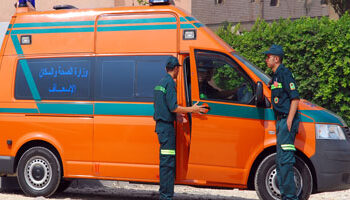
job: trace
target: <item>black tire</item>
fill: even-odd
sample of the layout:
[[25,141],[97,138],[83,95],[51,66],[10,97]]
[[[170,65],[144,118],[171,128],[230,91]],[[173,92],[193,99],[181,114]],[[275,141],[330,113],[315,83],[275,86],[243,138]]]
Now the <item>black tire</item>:
[[61,178],[61,171],[60,164],[58,160],[54,154],[49,150],[43,147],[32,147],[23,154],[19,161],[17,169],[17,176],[18,182],[22,190],[26,195],[34,197],[41,196],[48,197],[55,193],[59,185]]
[[56,193],[60,193],[65,191],[71,184],[72,182],[71,180],[67,180],[61,179],[61,181],[56,191]]
[[[281,199],[281,197],[277,182],[276,171],[276,166],[275,161],[276,157],[276,153],[270,155],[263,159],[258,168],[255,175],[254,181],[255,189],[260,200],[274,200]],[[307,200],[312,192],[313,186],[313,181],[311,172],[309,168],[305,162],[296,155],[296,162],[294,166],[295,182],[296,182],[298,199],[301,200]]]

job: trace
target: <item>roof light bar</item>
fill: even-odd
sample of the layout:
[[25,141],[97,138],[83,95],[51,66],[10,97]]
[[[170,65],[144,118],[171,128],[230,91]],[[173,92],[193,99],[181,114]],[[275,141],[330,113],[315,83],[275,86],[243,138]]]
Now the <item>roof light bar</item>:
[[18,3],[19,7],[28,7],[27,2],[29,2],[35,9],[35,0],[20,0],[18,1],[19,5]]
[[150,5],[153,5],[166,4],[166,5],[170,3],[169,0],[149,0]]

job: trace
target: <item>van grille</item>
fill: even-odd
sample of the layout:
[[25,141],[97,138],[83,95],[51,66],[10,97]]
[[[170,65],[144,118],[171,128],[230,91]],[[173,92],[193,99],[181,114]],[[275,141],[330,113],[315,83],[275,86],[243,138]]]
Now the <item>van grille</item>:
[[343,127],[343,132],[344,130],[345,135],[349,141],[350,139],[350,128],[348,127]]

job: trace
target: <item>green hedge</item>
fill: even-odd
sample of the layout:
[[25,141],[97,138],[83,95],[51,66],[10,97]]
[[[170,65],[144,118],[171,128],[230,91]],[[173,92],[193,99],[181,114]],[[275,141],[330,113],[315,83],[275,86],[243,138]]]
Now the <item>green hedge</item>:
[[238,52],[267,73],[271,75],[271,70],[266,67],[265,58],[262,52],[266,50],[273,44],[278,44],[284,47],[285,54],[284,63],[293,73],[299,87],[301,97],[330,110],[338,114],[350,125],[350,16],[347,13],[338,20],[332,20],[327,17],[317,18],[312,18],[306,17],[296,20],[282,19],[269,24],[263,20],[257,20],[251,31],[244,31],[240,35],[234,34],[239,28],[239,24],[233,28],[232,25],[228,24],[218,29],[217,34],[229,44]]

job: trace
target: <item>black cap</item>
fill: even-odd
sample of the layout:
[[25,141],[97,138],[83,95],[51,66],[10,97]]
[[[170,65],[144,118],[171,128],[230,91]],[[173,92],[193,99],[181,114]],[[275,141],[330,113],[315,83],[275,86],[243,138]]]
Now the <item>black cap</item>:
[[167,63],[166,67],[172,69],[178,66],[181,66],[179,63],[178,59],[172,56],[170,56],[167,61]]
[[284,56],[284,54],[282,46],[273,44],[268,51],[263,52],[264,54],[268,54],[275,55],[282,57]]

